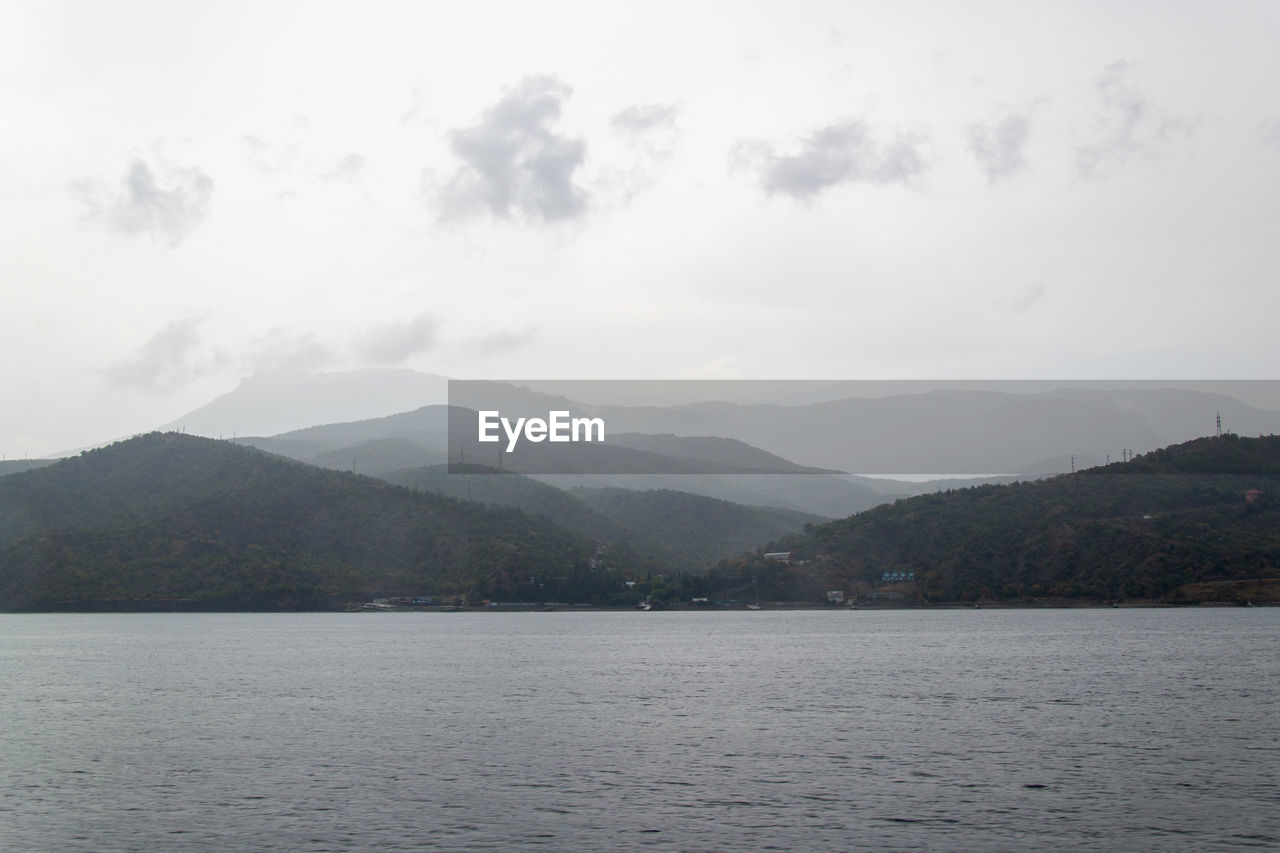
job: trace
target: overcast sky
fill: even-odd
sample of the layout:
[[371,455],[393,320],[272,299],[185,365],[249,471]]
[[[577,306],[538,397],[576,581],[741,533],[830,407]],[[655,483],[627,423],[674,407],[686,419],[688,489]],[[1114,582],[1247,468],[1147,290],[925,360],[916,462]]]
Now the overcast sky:
[[266,370],[396,366],[465,378],[1276,378],[1280,243],[1280,3],[384,3],[41,2],[0,2],[0,260],[0,453],[33,456],[153,428]]

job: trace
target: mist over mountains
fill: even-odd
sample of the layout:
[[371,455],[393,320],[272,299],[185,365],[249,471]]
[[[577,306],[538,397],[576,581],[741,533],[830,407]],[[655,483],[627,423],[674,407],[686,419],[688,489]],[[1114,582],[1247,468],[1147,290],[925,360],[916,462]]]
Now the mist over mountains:
[[[671,383],[670,397],[702,391],[713,396],[694,402],[625,405],[539,392],[542,385],[616,399],[625,398],[631,389],[655,399],[660,383],[532,383],[530,388],[501,382],[458,382],[409,370],[367,370],[344,373],[274,374],[244,381],[240,387],[164,427],[212,437],[253,436],[256,447],[263,439],[326,442],[328,451],[386,437],[410,440],[447,455],[451,417],[443,410],[416,411],[442,405],[542,417],[555,408],[603,419],[616,445],[679,458],[708,460],[708,452],[659,447],[660,436],[731,439],[785,460],[790,465],[862,474],[1027,475],[1070,471],[1072,455],[1081,467],[1214,433],[1218,416],[1227,430],[1257,435],[1280,430],[1280,412],[1254,403],[1280,403],[1269,382],[1075,382],[943,383],[848,383],[848,389],[877,396],[840,397],[841,383],[739,383]],[[565,473],[713,473],[679,468],[660,471],[621,461],[617,470],[590,468]],[[453,419],[454,459],[472,438],[465,420]],[[490,447],[471,446],[471,460],[500,465]],[[758,402],[765,390],[790,404]],[[628,441],[619,438],[624,432],[646,436]]]
[[244,378],[237,388],[158,428],[162,431],[183,431],[212,438],[255,435],[267,436],[319,425],[375,418],[416,409],[425,405],[446,402],[448,380],[444,377],[405,369],[371,368],[344,372],[281,371],[264,373]]
[[[1280,425],[1278,414],[1227,395],[1233,384],[1180,387],[929,388],[916,393],[820,400],[798,393],[789,405],[744,401],[749,387],[729,384],[724,399],[629,405],[583,401],[504,383],[450,385],[450,399],[381,414],[379,410],[438,398],[447,380],[407,370],[255,379],[179,420],[213,430],[235,420],[257,427],[342,416],[258,436],[234,428],[220,441],[177,432],[148,434],[56,462],[20,460],[0,465],[0,609],[325,608],[376,595],[449,595],[461,600],[568,601],[619,605],[654,596],[744,596],[747,582],[806,600],[832,587],[874,597],[882,572],[919,573],[921,600],[1136,597],[1190,600],[1201,594],[1187,584],[1247,583],[1251,595],[1268,597],[1278,548],[1265,527],[1274,507],[1275,440],[1202,439],[1152,448],[1172,436],[1245,426],[1262,433]],[[463,402],[533,417],[559,410],[603,420],[607,439],[580,446],[528,441],[514,453],[477,435],[478,411]],[[1095,471],[1147,472],[1154,464],[1164,473],[1235,471],[1229,483],[1091,478]],[[978,473],[1011,472],[966,480],[874,479],[842,471]],[[762,559],[766,547],[793,553],[802,568]],[[1067,466],[1086,471],[1032,483]],[[340,392],[362,386],[349,406]],[[1256,491],[1242,516],[1241,494]]]

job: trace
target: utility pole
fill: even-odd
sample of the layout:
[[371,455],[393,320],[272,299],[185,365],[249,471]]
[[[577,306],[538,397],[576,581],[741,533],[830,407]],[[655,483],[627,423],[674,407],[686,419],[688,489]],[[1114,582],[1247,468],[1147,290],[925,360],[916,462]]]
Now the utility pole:
[[1222,431],[1221,415],[1219,410],[1216,416],[1216,437],[1221,437]]

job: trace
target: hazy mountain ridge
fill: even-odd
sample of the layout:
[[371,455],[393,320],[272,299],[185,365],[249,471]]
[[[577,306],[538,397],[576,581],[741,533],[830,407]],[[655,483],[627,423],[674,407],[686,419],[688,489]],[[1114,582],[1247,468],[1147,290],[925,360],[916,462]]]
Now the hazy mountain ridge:
[[[409,371],[368,370],[337,374],[277,374],[245,380],[239,388],[171,424],[213,435],[210,428],[194,428],[209,410],[245,413],[238,426],[225,422],[215,433],[226,437],[252,434],[290,440],[324,438],[330,450],[388,437],[413,438],[455,458],[458,448],[446,449],[446,387],[452,390],[454,407],[493,408],[499,403],[511,413],[541,416],[556,408],[605,419],[610,434],[643,433],[651,451],[655,436],[712,437],[740,442],[797,466],[875,474],[1025,474],[1066,473],[1073,454],[1081,464],[1098,463],[1134,450],[1141,452],[1213,433],[1219,414],[1226,428],[1244,434],[1280,432],[1280,411],[1260,405],[1274,405],[1278,393],[1265,383],[1221,382],[1061,382],[953,383],[850,383],[866,395],[806,402],[798,390],[793,405],[708,400],[660,406],[603,404],[544,393],[504,382],[450,384],[442,377]],[[409,437],[395,420],[424,407],[432,411]],[[490,447],[469,447],[464,460],[499,465]],[[468,441],[475,424],[463,425],[453,438]],[[704,459],[707,454],[666,451],[667,456]],[[291,421],[286,429],[253,428],[254,424],[278,424]],[[337,435],[344,423],[349,435]],[[786,386],[773,391],[786,396]]]
[[24,459],[20,460],[8,460],[0,461],[0,477],[12,474],[47,466],[59,460],[55,459]]
[[[1280,431],[1280,412],[1256,407],[1224,394],[1189,387],[1080,388],[1064,382],[1061,387],[1035,393],[1015,393],[981,388],[941,389],[876,397],[852,397],[790,406],[716,401],[665,406],[597,405],[499,382],[466,387],[455,402],[471,406],[505,407],[521,414],[559,408],[604,419],[611,431],[733,438],[802,466],[871,474],[955,474],[1066,473],[1048,469],[1076,455],[1083,459],[1119,458],[1123,450],[1145,451],[1213,433],[1218,415],[1228,427],[1253,433]],[[1169,383],[1210,387],[1213,383]]]
[[304,371],[278,371],[244,378],[238,387],[161,427],[159,431],[181,431],[213,438],[253,435],[274,435],[313,426],[370,419],[446,402],[448,380],[444,377],[405,369],[371,368],[362,370],[327,373]]
[[696,494],[667,490],[642,490],[577,488],[565,491],[513,472],[501,472],[481,466],[467,466],[463,474],[457,465],[424,467],[385,475],[390,482],[470,500],[515,507],[539,515],[582,536],[607,544],[615,558],[624,558],[627,565],[657,571],[703,571],[721,558],[745,552],[772,538],[799,530],[806,524],[828,520],[822,516],[774,508],[746,506]]

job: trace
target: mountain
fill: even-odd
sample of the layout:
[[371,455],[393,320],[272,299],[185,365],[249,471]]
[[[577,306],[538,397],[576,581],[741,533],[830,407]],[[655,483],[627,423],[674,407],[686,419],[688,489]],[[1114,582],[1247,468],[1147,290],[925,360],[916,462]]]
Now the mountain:
[[[1215,382],[1157,383],[975,383],[953,383],[954,388],[929,387],[925,392],[841,398],[793,405],[709,401],[666,406],[597,404],[504,383],[466,382],[451,386],[453,404],[528,415],[560,408],[604,420],[610,434],[629,433],[711,436],[740,441],[799,465],[865,474],[1003,475],[1021,471],[1036,474],[1067,472],[1072,455],[1099,460],[1121,457],[1123,451],[1144,451],[1214,432],[1218,415],[1226,426],[1251,433],[1280,432],[1280,412],[1256,407],[1228,395],[1232,392],[1249,393],[1252,399],[1270,399],[1266,383]],[[573,390],[574,383],[558,383],[561,390]],[[591,383],[581,383],[584,391],[596,387]]]
[[398,485],[464,500],[499,506],[514,507],[546,518],[556,524],[592,540],[603,541],[619,537],[621,532],[605,517],[568,492],[524,475],[479,465],[454,463],[450,465],[421,466],[385,473],[381,478]]
[[567,492],[518,473],[468,465],[464,474],[456,465],[417,468],[385,475],[390,482],[454,497],[504,506],[513,506],[543,517],[582,536],[607,545],[611,560],[631,568],[653,571],[703,571],[722,558],[737,555],[771,539],[803,529],[803,525],[825,521],[821,516],[773,508],[747,506],[679,491],[576,488]]
[[758,557],[719,568],[731,574],[752,573],[771,593],[816,597],[825,589],[843,589],[866,598],[897,596],[933,601],[1064,599],[1189,601],[1236,596],[1231,590],[1248,590],[1249,597],[1280,597],[1280,437],[1250,438],[1228,435],[1182,443],[1118,463],[1036,482],[963,489],[901,500],[779,540],[770,549],[793,551],[793,577],[782,578],[780,564]]
[[3,476],[44,467],[58,460],[48,459],[24,459],[22,460],[10,460],[0,461],[0,476]]
[[621,578],[590,566],[592,545],[537,516],[404,489],[369,478],[312,467],[228,442],[157,432],[124,441],[41,468],[0,478],[0,610],[111,608],[260,609],[318,608],[377,595],[422,594],[505,596],[573,594],[590,597],[623,588]]
[[894,481],[873,480],[843,475],[781,474],[740,474],[718,475],[673,474],[634,475],[535,475],[538,480],[562,489],[589,488],[626,489],[636,491],[668,490],[689,493],[748,506],[770,507],[830,518],[843,517],[901,497],[929,490],[927,486]]
[[667,566],[688,571],[703,571],[720,559],[756,548],[762,543],[789,533],[799,532],[804,526],[824,521],[823,517],[774,508],[745,506],[699,495],[667,490],[588,489],[578,488],[571,492],[590,508],[606,518],[627,535],[632,545]]
[[285,371],[257,375],[243,379],[237,388],[162,427],[161,431],[180,431],[208,437],[268,436],[315,425],[375,418],[446,402],[448,381],[445,377],[401,369],[367,369],[332,373]]
[[320,467],[349,471],[369,476],[380,477],[386,474],[426,464],[443,464],[447,462],[446,453],[434,449],[427,444],[404,438],[388,438],[374,440],[314,455],[306,460]]
[[842,472],[798,465],[788,460],[735,439],[710,436],[678,436],[673,434],[613,433],[608,436],[608,443],[682,460],[696,460],[717,466],[724,472],[751,474],[833,474]]
[[[591,474],[595,473],[662,474],[819,474],[828,472],[796,464],[733,439],[697,436],[610,434],[604,442],[574,444],[520,441],[512,452],[507,452],[506,440],[481,444],[477,430],[477,411],[455,406],[427,406],[415,410],[367,420],[313,426],[267,437],[241,437],[236,442],[328,467],[360,471],[373,474],[450,460],[476,463],[480,461],[507,470],[533,474]],[[367,466],[361,467],[359,457],[367,458]]]

